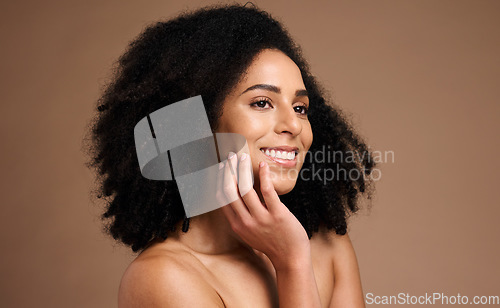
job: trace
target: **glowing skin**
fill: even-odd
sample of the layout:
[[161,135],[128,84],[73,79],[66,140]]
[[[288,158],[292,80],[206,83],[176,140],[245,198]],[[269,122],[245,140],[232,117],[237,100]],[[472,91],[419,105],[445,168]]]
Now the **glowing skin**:
[[[300,71],[296,64],[282,52],[274,50],[263,50],[254,60],[242,79],[224,101],[223,106],[223,114],[219,120],[217,132],[228,132],[239,133],[246,138],[249,148],[254,176],[255,188],[258,192],[259,184],[259,161],[266,161],[270,167],[272,179],[276,192],[280,195],[290,192],[294,187],[305,156],[313,141],[312,130],[306,114],[309,102]],[[288,152],[296,151],[297,155],[293,160],[272,158],[261,151],[261,149],[267,149],[271,152],[274,147],[276,152],[281,147]]]

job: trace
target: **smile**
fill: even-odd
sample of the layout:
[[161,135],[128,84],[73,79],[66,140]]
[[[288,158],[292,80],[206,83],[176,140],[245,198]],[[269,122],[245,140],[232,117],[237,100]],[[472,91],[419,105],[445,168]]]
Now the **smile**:
[[286,151],[281,149],[282,150],[280,150],[273,148],[261,148],[260,151],[269,159],[285,167],[293,167],[297,164],[296,155],[298,154],[298,150],[294,149]]

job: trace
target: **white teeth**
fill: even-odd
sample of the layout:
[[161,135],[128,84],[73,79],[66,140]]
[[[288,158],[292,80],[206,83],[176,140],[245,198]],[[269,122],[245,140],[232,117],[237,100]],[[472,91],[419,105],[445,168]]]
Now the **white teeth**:
[[296,155],[295,151],[288,152],[284,151],[271,150],[267,149],[265,150],[261,149],[262,152],[266,155],[271,157],[276,158],[287,160],[294,160]]

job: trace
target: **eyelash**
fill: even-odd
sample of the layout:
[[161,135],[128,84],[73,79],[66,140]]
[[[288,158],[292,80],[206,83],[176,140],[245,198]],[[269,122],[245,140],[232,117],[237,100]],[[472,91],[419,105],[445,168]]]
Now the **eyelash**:
[[[250,106],[254,106],[260,109],[266,109],[263,107],[258,107],[257,104],[263,102],[264,102],[267,104],[271,105],[271,101],[269,99],[265,98],[259,98],[250,104]],[[303,113],[301,112],[298,113],[302,115],[307,115],[308,111],[308,109],[305,105],[301,105],[299,106],[295,106],[294,108],[300,107],[301,108],[302,108]]]

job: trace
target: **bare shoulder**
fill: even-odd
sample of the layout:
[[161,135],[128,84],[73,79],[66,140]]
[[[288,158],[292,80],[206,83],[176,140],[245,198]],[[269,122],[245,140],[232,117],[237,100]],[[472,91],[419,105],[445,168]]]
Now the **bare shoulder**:
[[346,267],[348,263],[350,267],[357,266],[357,259],[349,234],[342,235],[336,234],[334,230],[319,229],[321,230],[313,235],[311,241],[312,249],[316,250],[318,254],[323,257],[327,256],[333,264],[336,271]]
[[319,232],[315,233],[313,237],[311,238],[311,242],[317,249],[321,249],[323,253],[329,255],[333,258],[337,258],[342,255],[354,251],[351,241],[348,234],[342,235],[336,234],[334,230],[327,230],[326,228],[322,228]]
[[321,241],[328,249],[328,253],[333,264],[334,278],[335,281],[333,294],[331,302],[331,307],[365,307],[358,263],[355,251],[348,233],[344,235],[339,235],[332,231],[319,231],[317,241]]
[[119,307],[225,307],[218,294],[206,280],[201,277],[200,272],[195,264],[189,258],[188,254],[180,254],[173,251],[163,249],[154,251],[153,253],[141,254],[132,262],[126,270],[121,280],[118,297]]

